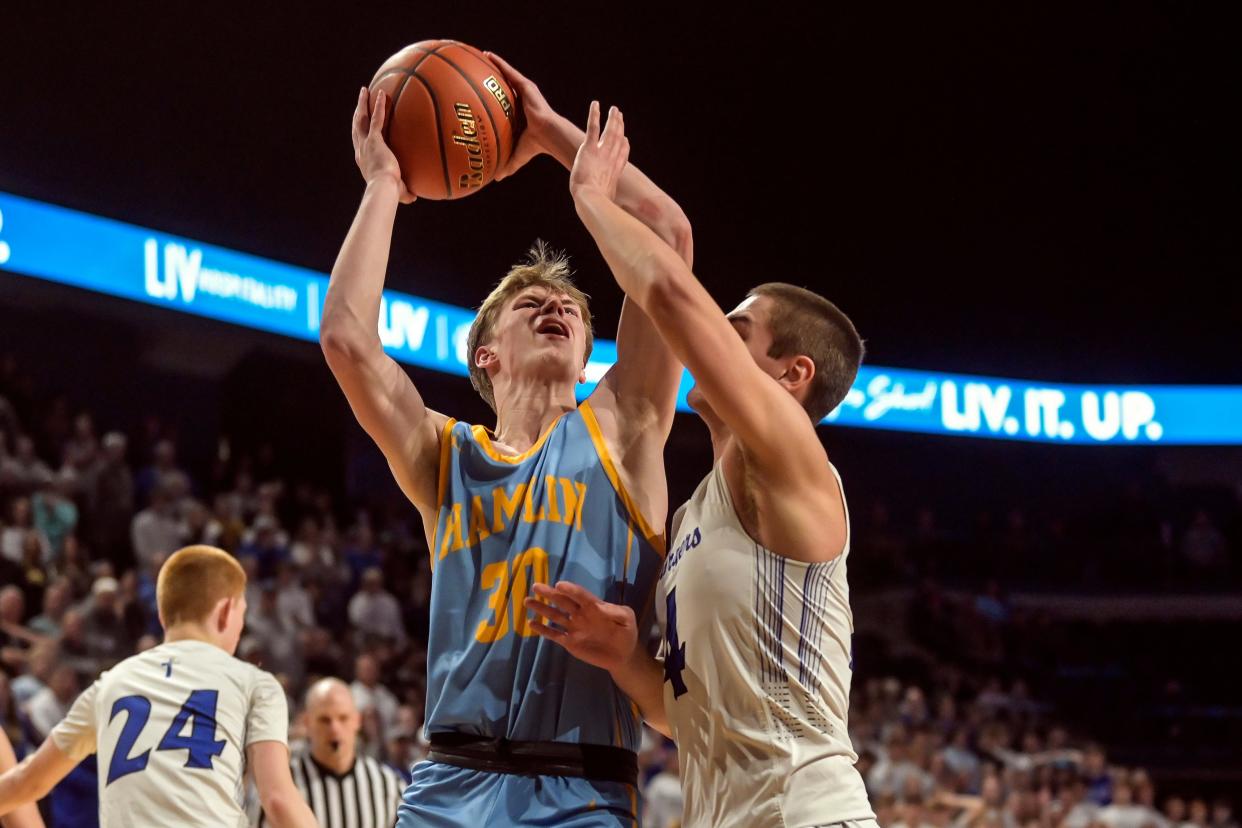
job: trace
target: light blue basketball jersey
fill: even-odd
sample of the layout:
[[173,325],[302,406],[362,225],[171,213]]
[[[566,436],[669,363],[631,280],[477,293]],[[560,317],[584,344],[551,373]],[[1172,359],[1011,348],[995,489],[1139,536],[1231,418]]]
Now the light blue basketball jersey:
[[562,416],[521,456],[502,456],[492,445],[486,428],[449,420],[441,434],[439,505],[431,552],[433,569],[428,652],[427,731],[465,733],[515,741],[558,741],[618,746],[637,751],[641,735],[638,711],[604,671],[577,660],[557,644],[540,638],[529,625],[534,616],[522,604],[534,582],[572,581],[607,601],[632,606],[645,630],[664,540],[649,528],[623,488],[588,401]]

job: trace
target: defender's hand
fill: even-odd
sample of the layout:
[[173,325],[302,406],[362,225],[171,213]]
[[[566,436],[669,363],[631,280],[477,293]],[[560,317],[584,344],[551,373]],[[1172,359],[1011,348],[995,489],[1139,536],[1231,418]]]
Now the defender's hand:
[[388,95],[378,89],[375,94],[374,112],[371,111],[369,90],[364,86],[360,91],[352,122],[352,137],[355,161],[368,185],[378,181],[392,180],[397,184],[400,203],[411,204],[416,198],[403,181],[399,163],[383,138],[383,128],[389,103]]
[[601,135],[600,126],[600,109],[598,101],[592,101],[587,123],[585,140],[579,149],[570,174],[570,191],[576,197],[581,190],[597,190],[611,200],[615,200],[618,182],[628,160],[629,143],[624,134],[624,125],[622,113],[616,106],[611,107],[607,124]]
[[554,587],[537,583],[531,588],[540,599],[527,597],[524,605],[543,619],[531,621],[531,627],[542,636],[559,644],[580,660],[611,672],[623,665],[632,654],[639,640],[635,615],[631,607],[604,602],[582,587],[567,581],[560,581]]
[[511,157],[495,175],[494,180],[498,181],[511,175],[537,155],[550,153],[554,126],[558,115],[547,102],[534,82],[525,77],[501,57],[491,51],[483,53],[500,69],[504,78],[515,92],[525,123]]

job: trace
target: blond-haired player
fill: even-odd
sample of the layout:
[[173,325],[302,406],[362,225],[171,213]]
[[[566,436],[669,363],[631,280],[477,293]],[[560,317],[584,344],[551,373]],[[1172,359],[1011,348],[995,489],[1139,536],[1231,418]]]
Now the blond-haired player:
[[849,522],[842,487],[814,427],[845,396],[856,374],[864,347],[850,320],[826,299],[802,288],[776,283],[758,286],[727,318],[691,271],[662,241],[618,208],[611,195],[628,151],[620,112],[614,109],[601,137],[599,106],[593,103],[585,140],[570,177],[578,214],[599,246],[627,297],[648,312],[696,382],[688,400],[709,427],[715,463],[673,521],[671,550],[662,567],[655,601],[664,637],[662,665],[639,645],[633,612],[574,583],[535,587],[536,594],[552,603],[527,602],[555,627],[540,623],[536,629],[587,662],[607,668],[651,723],[672,735],[678,746],[686,827],[802,828],[875,823],[847,731],[852,629],[845,561],[849,550]]
[[98,753],[100,820],[102,828],[162,826],[246,826],[248,822],[241,805],[245,770],[252,771],[266,815],[274,826],[314,827],[314,818],[291,780],[287,742],[288,714],[284,691],[270,674],[233,656],[242,631],[246,607],[244,570],[230,554],[210,546],[189,546],[171,555],[161,568],[157,580],[158,613],[166,634],[163,644],[125,660],[99,677],[80,697],[36,752],[0,777],[0,815],[44,796],[88,754]]
[[[431,554],[432,582],[426,713],[430,760],[417,764],[398,816],[398,825],[472,826],[487,825],[629,826],[637,819],[636,782],[640,725],[632,706],[604,671],[584,664],[538,638],[522,602],[534,584],[565,578],[577,580],[642,614],[658,572],[667,504],[662,452],[672,421],[681,370],[642,309],[627,304],[619,321],[616,362],[581,406],[575,396],[593,342],[587,298],[570,282],[567,262],[541,249],[507,275],[483,304],[470,332],[467,355],[472,382],[496,413],[495,429],[460,422],[431,408],[409,377],[384,351],[378,333],[380,304],[397,204],[414,200],[382,135],[388,99],[360,93],[353,124],[355,158],[366,182],[361,204],[333,269],[323,311],[321,337],[325,357],[359,421],[386,457],[397,482],[422,516]],[[500,61],[522,102],[526,126],[507,173],[541,153],[570,166],[583,132],[551,109],[532,83]],[[632,165],[618,170],[616,201],[689,260],[689,227],[679,207]],[[416,211],[452,211],[453,205],[432,204]]]

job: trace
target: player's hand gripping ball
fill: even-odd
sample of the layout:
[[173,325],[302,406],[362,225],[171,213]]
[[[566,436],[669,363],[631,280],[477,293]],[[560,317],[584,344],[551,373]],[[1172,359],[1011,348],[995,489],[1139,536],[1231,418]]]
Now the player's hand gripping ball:
[[387,112],[382,135],[398,160],[406,187],[420,198],[436,200],[456,199],[472,194],[491,182],[513,153],[520,130],[521,108],[514,92],[499,69],[480,50],[452,40],[428,40],[409,45],[384,62],[369,85],[373,106],[376,91],[383,90],[387,98]]

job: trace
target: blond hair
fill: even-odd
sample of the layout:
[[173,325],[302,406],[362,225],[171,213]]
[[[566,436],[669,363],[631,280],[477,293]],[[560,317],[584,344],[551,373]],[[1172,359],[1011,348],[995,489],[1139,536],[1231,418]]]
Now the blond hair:
[[473,386],[494,411],[496,407],[491,379],[486,370],[476,365],[474,355],[480,346],[487,343],[504,306],[512,296],[532,286],[546,287],[550,290],[567,295],[579,308],[586,335],[584,366],[593,349],[593,332],[588,296],[574,285],[568,258],[563,252],[553,251],[540,239],[530,249],[525,260],[514,265],[484,300],[470,329],[467,342],[470,380]]
[[158,573],[156,589],[159,613],[166,628],[180,622],[199,622],[204,621],[220,600],[242,596],[248,578],[238,561],[228,553],[218,548],[204,545],[195,545],[180,549],[168,558]]

